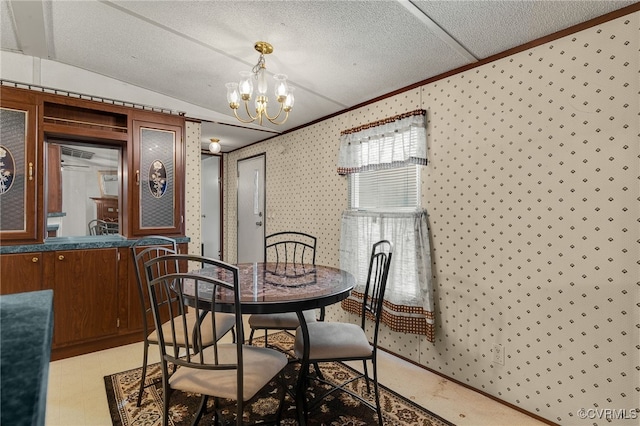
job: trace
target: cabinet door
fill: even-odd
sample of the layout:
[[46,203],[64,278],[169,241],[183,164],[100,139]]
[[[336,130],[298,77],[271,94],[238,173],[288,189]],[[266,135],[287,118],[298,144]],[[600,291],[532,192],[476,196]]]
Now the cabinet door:
[[53,272],[54,286],[54,345],[62,345],[117,334],[118,300],[117,249],[56,251],[52,260],[54,264]]
[[133,217],[132,223],[134,235],[173,234],[183,234],[184,230],[183,217],[183,190],[184,182],[182,177],[184,172],[183,161],[182,126],[156,123],[134,120],[133,125],[135,182],[133,193]]
[[33,291],[42,290],[42,253],[36,252],[37,253],[15,254],[5,254],[0,256],[0,294],[10,294]]
[[36,131],[36,106],[2,98],[0,107],[0,239],[4,242],[36,241],[38,237],[37,232],[37,183],[38,179],[36,153],[37,136]]

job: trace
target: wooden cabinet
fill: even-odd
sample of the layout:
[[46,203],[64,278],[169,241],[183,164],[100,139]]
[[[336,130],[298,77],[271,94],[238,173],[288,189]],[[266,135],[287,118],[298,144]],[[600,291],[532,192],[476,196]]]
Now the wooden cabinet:
[[47,201],[47,213],[58,213],[62,212],[62,186],[61,163],[61,148],[58,144],[48,143],[47,145],[47,157],[46,162],[47,168],[46,172],[47,180],[47,189],[46,193]]
[[[54,333],[52,347],[52,359],[59,359],[143,340],[142,311],[132,255],[130,246],[113,248],[64,250],[0,255],[0,294],[9,294],[48,289],[54,290]],[[182,243],[177,246],[180,253],[187,253],[188,243]]]
[[55,317],[53,342],[54,348],[61,346],[118,334],[118,255],[116,247],[110,249],[58,251],[46,253],[48,270],[54,292],[54,313]]
[[43,256],[39,251],[34,253],[18,254],[7,254],[0,256],[0,294],[11,294],[32,291],[42,290],[43,276]]
[[130,208],[130,217],[133,235],[140,236],[159,234],[168,235],[184,233],[183,211],[184,207],[184,169],[183,164],[184,160],[182,135],[185,122],[163,123],[140,120],[133,120],[133,140],[134,144],[132,173],[135,178],[135,183],[132,187],[132,200]]
[[119,212],[118,203],[118,198],[96,198],[92,197],[96,205],[97,219],[106,221],[107,222],[118,222],[118,216]]
[[157,234],[172,235],[184,235],[184,117],[53,94],[2,86],[0,96],[0,190],[3,206],[0,219],[0,237],[3,245],[44,242],[46,232],[46,212],[61,212],[62,190],[59,170],[60,152],[54,141],[65,141],[87,145],[95,144],[120,149],[119,169],[120,185],[119,207],[122,211],[110,217],[119,223],[119,233],[127,238]]
[[42,166],[37,157],[37,121],[38,109],[33,96],[19,96],[3,87],[0,90],[0,193],[2,197],[2,209],[0,209],[0,239],[4,243],[15,243],[43,241],[44,235],[43,226],[38,226],[42,221],[42,212],[37,209],[38,185],[42,175]]

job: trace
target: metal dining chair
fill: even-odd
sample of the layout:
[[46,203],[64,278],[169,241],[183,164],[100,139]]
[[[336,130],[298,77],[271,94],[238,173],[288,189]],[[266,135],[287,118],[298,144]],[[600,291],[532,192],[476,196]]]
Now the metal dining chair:
[[88,223],[89,235],[100,235],[107,234],[108,232],[108,227],[107,222],[102,220],[97,219],[93,219],[95,220],[92,220]]
[[[142,370],[137,405],[140,406],[145,387],[151,386],[154,382],[146,383],[146,378],[149,346],[153,344],[157,345],[159,341],[158,333],[153,325],[152,308],[149,303],[149,296],[146,275],[144,269],[144,263],[156,257],[172,254],[177,254],[177,243],[174,239],[163,236],[149,236],[137,240],[131,247],[135,268],[142,318],[144,341]],[[202,329],[204,334],[203,344],[206,348],[214,343],[215,336],[222,336],[231,331],[235,339],[234,327],[236,322],[233,314],[216,313],[216,331],[207,327],[212,324],[208,320],[211,316],[211,312],[203,312],[197,315],[195,309],[190,309],[186,316],[190,330],[194,330],[195,326],[201,322],[205,324]],[[189,347],[187,337],[182,334],[174,335],[168,335],[165,340],[165,344],[181,347]],[[168,330],[171,326],[170,316],[165,314],[162,328]]]
[[[264,257],[265,261],[271,263],[273,267],[272,273],[277,274],[295,276],[309,272],[308,268],[314,268],[316,263],[316,249],[317,241],[316,237],[305,233],[294,231],[286,231],[267,235],[265,239]],[[265,336],[265,347],[268,343],[268,330],[296,330],[299,325],[299,319],[295,312],[278,314],[253,314],[249,316],[248,322],[251,329],[248,344],[252,344],[255,330],[264,330]],[[303,313],[306,322],[314,322],[318,319],[315,311],[306,311]],[[324,320],[324,307],[320,312],[320,320]]]
[[[252,402],[256,394],[276,377],[288,363],[286,355],[274,349],[243,344],[243,325],[238,268],[218,260],[192,255],[166,255],[149,260],[145,264],[151,302],[161,353],[161,363],[163,386],[163,425],[169,425],[169,412],[171,393],[176,390],[202,395],[200,406],[192,424],[197,424],[205,411],[209,397],[214,397],[215,424],[220,424],[219,399],[236,400],[235,425],[242,425],[244,407]],[[215,294],[231,292],[235,311],[233,315],[238,336],[234,343],[219,343],[219,336],[214,334],[213,343],[207,347],[205,325],[214,330],[218,329],[216,315],[211,315],[203,322],[197,323],[192,335],[188,323],[185,303],[164,305],[163,301],[166,297],[186,302],[210,311],[216,310]],[[178,347],[166,345],[173,336],[184,335],[188,346],[200,348],[196,353],[181,354]],[[204,269],[208,269],[210,273],[176,271],[175,265],[196,261]],[[279,424],[286,391],[283,386],[274,424]],[[163,324],[161,315],[164,308],[168,308],[170,316],[182,320],[170,321],[168,328]],[[178,366],[170,370],[169,365]],[[260,424],[264,424],[264,419],[260,419]]]
[[[321,403],[328,396],[334,392],[340,390],[348,393],[376,411],[379,425],[383,426],[383,420],[379,396],[377,372],[377,345],[379,325],[382,313],[384,298],[393,248],[392,243],[386,240],[381,240],[373,245],[369,265],[368,276],[364,292],[361,314],[361,325],[339,322],[316,322],[299,327],[296,331],[294,350],[295,356],[302,361],[301,371],[306,373],[310,364],[316,365],[324,362],[361,360],[363,364],[363,373],[339,385],[328,382],[320,375],[312,378],[330,386],[329,390],[314,401],[312,408]],[[368,393],[370,393],[370,380],[367,369],[367,361],[371,361],[373,372],[373,381],[375,397],[375,407],[365,399],[348,388],[349,384],[361,378],[365,379]],[[365,330],[365,325],[368,318],[372,318],[374,322],[372,343],[370,343]],[[304,392],[308,375],[301,374],[298,381],[296,392]],[[308,341],[308,353],[305,354],[304,341]],[[305,414],[309,412],[309,407],[304,407]],[[302,399],[307,403],[306,398]]]

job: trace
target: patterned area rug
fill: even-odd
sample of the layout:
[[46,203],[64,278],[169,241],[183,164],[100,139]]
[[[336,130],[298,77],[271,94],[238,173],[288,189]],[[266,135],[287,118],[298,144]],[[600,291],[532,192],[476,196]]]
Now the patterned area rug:
[[[111,418],[115,426],[143,425],[148,426],[162,425],[162,386],[159,380],[161,376],[158,364],[149,366],[147,380],[156,384],[146,388],[140,408],[136,405],[141,369],[134,369],[104,377]],[[377,425],[377,417],[375,411],[346,393],[339,391],[326,398],[309,413],[309,426],[356,426]],[[385,426],[413,425],[426,426],[454,425],[410,401],[381,385],[381,402]],[[262,390],[253,403],[246,407],[243,420],[249,423],[274,420],[282,389],[278,381],[274,380]],[[197,409],[200,399],[199,395],[174,391],[171,396],[170,425],[178,426],[190,424]],[[355,375],[356,371],[342,363],[335,362],[321,364],[321,371],[325,378],[336,383],[343,383]],[[269,335],[269,344],[289,354],[292,350],[293,336],[286,332]],[[285,398],[281,424],[287,426],[297,425],[295,404],[288,394]],[[297,375],[298,363],[291,363],[284,369],[284,381],[289,389],[293,389]],[[226,424],[234,424],[235,406],[233,401],[223,401],[221,405]],[[309,397],[313,399],[323,393],[324,386],[311,380],[308,392]],[[361,395],[368,395],[364,379],[353,382],[349,386],[351,390]],[[201,426],[213,424],[212,409],[200,421]],[[254,339],[254,345],[264,345],[264,337]],[[373,404],[373,394],[370,399]]]

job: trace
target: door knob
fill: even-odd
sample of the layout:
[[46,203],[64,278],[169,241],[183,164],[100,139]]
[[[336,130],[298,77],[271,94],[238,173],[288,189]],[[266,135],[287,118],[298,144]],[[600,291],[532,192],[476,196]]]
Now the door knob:
[[59,254],[58,259],[62,261],[63,260],[65,259],[64,255],[60,255]]
[[257,226],[262,226],[262,221],[259,221],[257,222],[256,223]]

